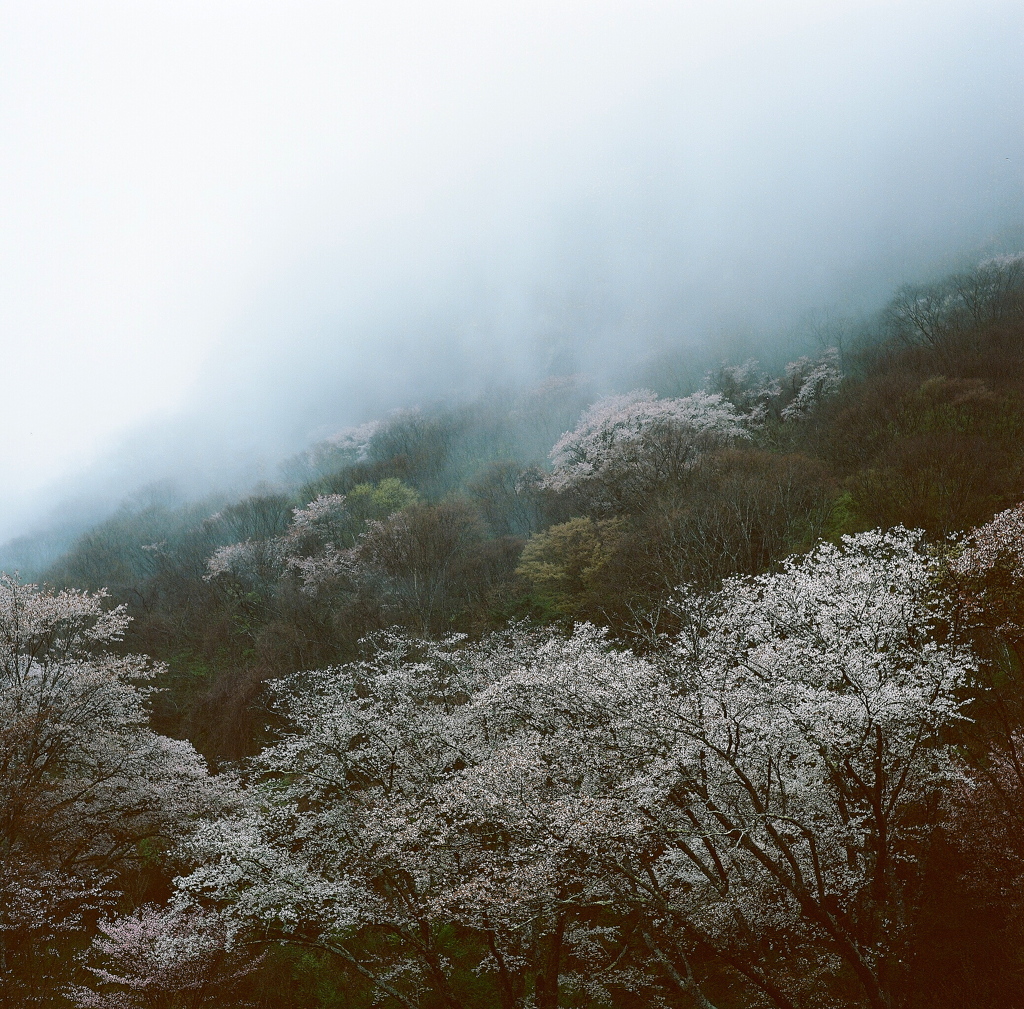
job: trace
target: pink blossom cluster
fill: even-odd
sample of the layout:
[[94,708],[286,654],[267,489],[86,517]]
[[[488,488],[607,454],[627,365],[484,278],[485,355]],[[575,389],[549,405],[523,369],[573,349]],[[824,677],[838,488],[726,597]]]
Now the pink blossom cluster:
[[255,969],[263,957],[237,945],[229,923],[224,917],[198,908],[172,906],[165,909],[146,904],[129,915],[101,922],[99,926],[100,935],[92,944],[93,963],[107,963],[112,969],[100,966],[89,967],[97,982],[94,987],[76,987],[72,993],[76,1004],[83,1009],[147,1009],[155,1003],[161,1004],[177,995],[189,997],[192,1004],[200,1004],[204,997],[223,996],[231,982]]

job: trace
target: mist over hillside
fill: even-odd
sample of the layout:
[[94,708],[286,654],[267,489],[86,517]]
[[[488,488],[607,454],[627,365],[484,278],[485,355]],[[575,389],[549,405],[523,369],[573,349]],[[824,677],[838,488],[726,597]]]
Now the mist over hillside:
[[[553,375],[586,373],[599,389],[623,389],[671,375],[677,391],[695,387],[711,359],[752,356],[779,363],[825,323],[861,319],[881,307],[894,289],[1021,246],[1023,188],[1018,5],[987,4],[723,4],[713,13],[656,4],[559,5],[475,14],[453,2],[427,15],[397,3],[341,17],[311,4],[286,25],[270,5],[243,27],[223,11],[208,15],[193,45],[188,14],[135,12],[108,33],[105,15],[78,24],[92,46],[76,48],[74,31],[19,14],[9,35],[40,59],[8,63],[27,103],[69,146],[63,153],[30,135],[13,104],[4,106],[13,157],[4,178],[15,234],[34,237],[5,245],[7,331],[18,398],[1,462],[0,538],[55,527],[49,511],[94,517],[149,484],[170,481],[184,496],[274,481],[278,462],[331,431],[421,403],[468,400],[490,388],[530,387]],[[47,188],[69,151],[79,167],[57,193]],[[110,71],[119,66],[141,103],[125,105]],[[217,76],[215,53],[230,36],[227,77]],[[64,214],[63,234],[42,209],[48,198]],[[78,130],[79,115],[92,116],[91,140]],[[60,65],[44,88],[40,72]]]

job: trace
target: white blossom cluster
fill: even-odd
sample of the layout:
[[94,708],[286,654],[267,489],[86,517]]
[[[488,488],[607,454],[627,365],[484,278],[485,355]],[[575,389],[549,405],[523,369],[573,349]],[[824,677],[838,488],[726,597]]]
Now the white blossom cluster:
[[983,627],[995,632],[1005,644],[1017,649],[1024,634],[1024,619],[1021,614],[1024,607],[1024,505],[1019,505],[996,515],[987,523],[954,540],[946,556],[951,585],[958,607],[958,616],[977,630]]
[[665,482],[687,474],[706,453],[741,442],[775,419],[782,424],[805,420],[838,392],[843,379],[838,348],[829,348],[816,358],[804,357],[787,364],[783,382],[762,372],[754,360],[735,366],[725,365],[706,379],[717,391],[702,391],[686,397],[661,399],[652,391],[643,389],[602,399],[591,406],[574,429],[562,435],[551,451],[552,470],[545,485],[556,491],[585,490],[597,501],[619,505]]
[[804,357],[785,365],[786,384],[792,389],[793,398],[781,411],[781,418],[786,421],[804,420],[810,417],[821,404],[838,393],[843,379],[837,348],[828,348],[817,360]]
[[227,919],[213,911],[173,906],[166,909],[145,905],[129,915],[99,923],[100,934],[92,946],[93,960],[114,966],[114,971],[101,966],[88,967],[97,982],[96,987],[75,986],[69,992],[82,1009],[135,1009],[140,1006],[164,1005],[176,996],[199,998],[215,992],[222,995],[230,982],[254,969],[262,958],[240,944]]
[[381,421],[371,421],[360,425],[343,429],[318,442],[286,464],[286,472],[290,470],[292,476],[304,481],[349,466],[364,462],[368,459],[372,440],[383,426]]
[[352,521],[347,508],[345,495],[327,494],[319,496],[305,507],[292,509],[293,518],[286,532],[281,536],[235,543],[218,548],[207,561],[207,582],[227,574],[244,585],[271,591],[285,572],[291,570],[297,573],[304,591],[315,596],[323,585],[352,570],[350,550],[343,545],[351,535]]
[[650,390],[639,390],[626,394],[607,397],[591,406],[575,429],[562,435],[549,454],[554,468],[547,485],[556,491],[595,485],[620,494],[638,486],[647,486],[667,479],[692,467],[703,452],[745,437],[746,433],[733,405],[718,394],[699,392],[683,398],[660,399]]
[[[936,803],[953,776],[943,731],[960,717],[973,657],[939,635],[933,563],[915,532],[864,533],[791,561],[777,574],[729,580],[712,596],[680,595],[681,632],[661,654],[647,659],[611,647],[601,631],[583,624],[569,639],[519,626],[474,645],[458,637],[436,642],[382,633],[367,661],[293,676],[273,688],[290,730],[252,762],[239,810],[200,827],[182,848],[193,869],[179,880],[175,907],[217,910],[231,935],[299,937],[335,951],[399,1004],[414,1007],[427,989],[444,998],[451,980],[441,933],[452,922],[482,938],[490,952],[481,964],[516,1006],[531,988],[539,1006],[561,987],[601,1005],[613,987],[632,989],[654,1006],[667,996],[651,979],[667,978],[701,1002],[688,958],[698,946],[728,957],[761,996],[824,998],[817,984],[844,971],[859,980],[866,1005],[884,1005],[905,932],[921,810]],[[400,939],[401,956],[378,944],[353,948],[351,939],[373,934]]]
[[706,385],[723,396],[735,406],[748,430],[756,431],[775,421],[782,423],[806,420],[824,403],[838,393],[843,379],[839,348],[829,347],[816,357],[805,356],[786,364],[783,379],[768,375],[753,358],[738,365],[725,364],[705,378]]
[[273,581],[279,575],[284,558],[280,542],[276,539],[264,540],[250,540],[218,547],[207,561],[207,573],[205,580],[210,581],[220,576],[231,574],[245,583]]
[[1019,505],[999,513],[989,522],[971,531],[961,542],[959,552],[950,558],[950,568],[958,575],[964,577],[981,577],[1002,565],[1014,579],[1024,579],[1024,505]]
[[118,900],[117,875],[135,863],[140,844],[168,845],[198,818],[223,809],[229,797],[224,785],[209,777],[204,763],[188,742],[163,737],[150,731],[146,683],[157,670],[147,658],[111,652],[123,636],[128,620],[124,607],[107,608],[104,593],[42,591],[0,575],[0,941],[5,956],[0,966],[0,989],[21,957],[31,957],[57,937],[81,930],[94,914]]
[[363,424],[342,430],[326,439],[326,444],[330,446],[336,451],[344,453],[356,462],[364,462],[368,457],[370,443],[382,426],[380,421],[370,421]]

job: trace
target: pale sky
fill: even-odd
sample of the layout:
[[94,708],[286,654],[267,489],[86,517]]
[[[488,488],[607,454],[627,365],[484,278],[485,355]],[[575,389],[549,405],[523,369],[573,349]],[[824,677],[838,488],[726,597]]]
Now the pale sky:
[[215,441],[219,426],[290,443],[346,409],[309,406],[317,397],[348,397],[353,420],[424,390],[456,389],[469,373],[509,370],[561,326],[611,361],[635,332],[651,339],[779,317],[791,308],[868,295],[1021,227],[1024,8],[1017,2],[694,2],[374,0],[370,2],[0,2],[0,337],[7,401],[0,447],[0,538],[29,527],[42,491],[88,468],[134,434],[190,427]]

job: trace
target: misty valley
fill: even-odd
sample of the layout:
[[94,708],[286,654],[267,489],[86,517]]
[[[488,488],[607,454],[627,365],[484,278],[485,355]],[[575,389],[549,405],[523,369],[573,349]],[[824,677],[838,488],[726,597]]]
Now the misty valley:
[[108,1009],[399,1009],[642,1009],[1007,1007],[1021,1004],[1024,954],[1024,255],[1007,255],[895,293],[882,311],[776,368],[741,359],[718,364],[688,388],[599,389],[580,373],[386,416],[319,441],[249,493],[180,501],[138,498],[88,529],[41,568],[0,577],[0,1005]]

